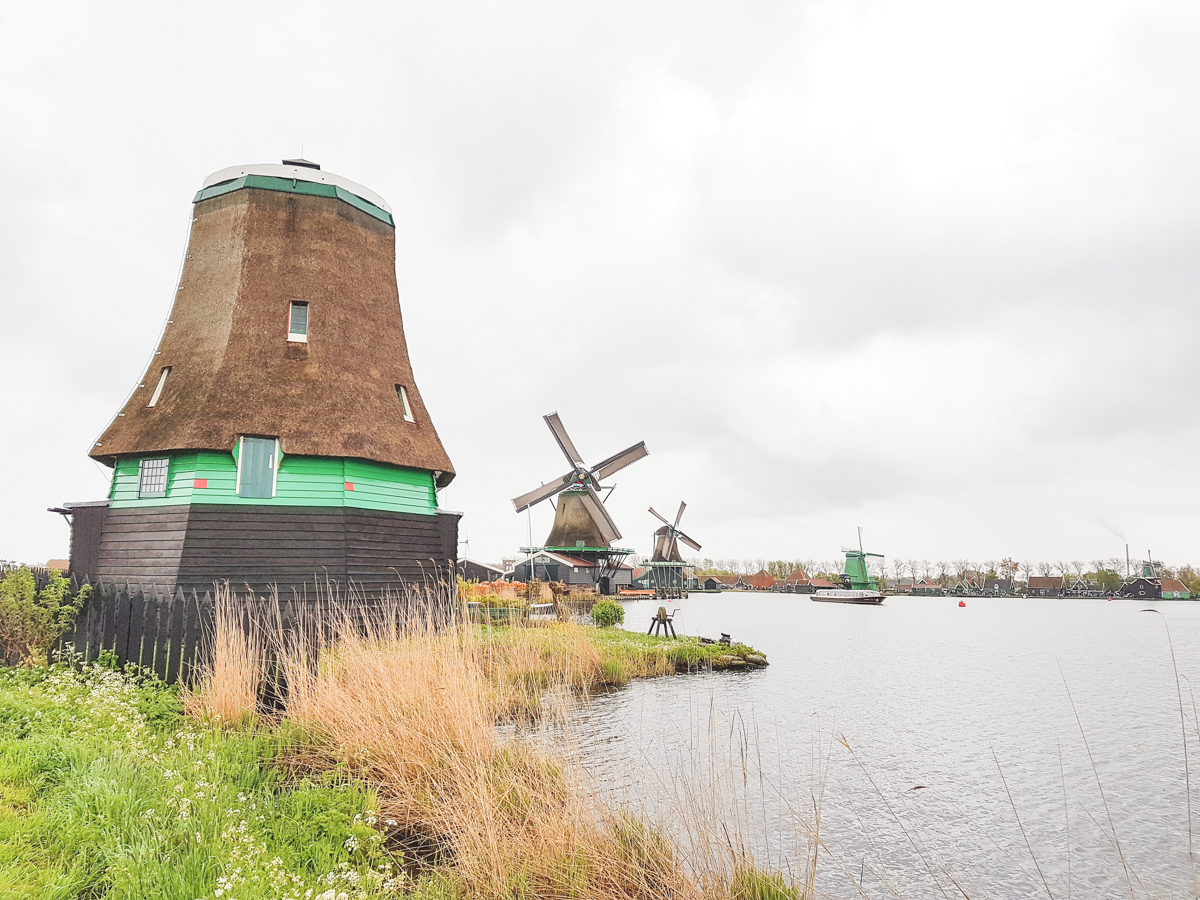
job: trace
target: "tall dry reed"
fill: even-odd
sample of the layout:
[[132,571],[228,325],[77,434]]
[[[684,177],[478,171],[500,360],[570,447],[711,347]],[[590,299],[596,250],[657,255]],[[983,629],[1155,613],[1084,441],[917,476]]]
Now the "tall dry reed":
[[346,763],[379,787],[380,818],[392,831],[398,843],[430,864],[452,873],[468,896],[501,898],[511,896],[629,898],[698,895],[675,859],[672,848],[653,828],[631,828],[627,821],[606,811],[570,782],[564,764],[524,742],[500,742],[493,725],[545,689],[581,683],[595,650],[563,633],[557,659],[562,666],[557,676],[531,641],[482,641],[474,628],[436,629],[418,621],[401,631],[345,628],[315,669],[301,652],[287,657],[287,717],[322,741],[329,764]]
[[[273,635],[269,656],[280,661],[287,684],[283,715],[313,739],[296,764],[326,768],[345,766],[377,787],[380,822],[392,847],[404,851],[407,863],[444,872],[464,897],[629,900],[661,898],[795,897],[795,890],[776,891],[777,880],[761,880],[740,855],[723,878],[689,872],[678,844],[645,816],[617,811],[574,774],[569,747],[550,751],[525,739],[502,740],[495,725],[526,715],[546,714],[545,697],[574,697],[604,681],[603,659],[578,625],[494,631],[389,612],[366,621],[346,615],[331,632],[303,625]],[[228,617],[217,631],[214,662],[189,708],[226,715],[245,701],[253,661],[265,658],[241,638]],[[315,637],[322,632],[327,638],[319,648]]]
[[262,624],[251,617],[244,602],[234,599],[226,589],[219,590],[215,605],[213,631],[205,637],[211,644],[211,652],[205,655],[209,661],[202,667],[192,688],[183,692],[183,705],[189,714],[199,717],[210,717],[231,725],[244,723],[255,716],[267,665],[265,654],[267,641]]

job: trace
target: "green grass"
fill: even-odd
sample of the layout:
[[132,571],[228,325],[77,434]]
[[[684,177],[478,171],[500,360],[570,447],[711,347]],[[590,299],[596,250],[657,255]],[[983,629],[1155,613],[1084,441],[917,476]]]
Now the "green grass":
[[[745,644],[701,644],[696,637],[667,638],[610,628],[557,624],[552,626],[527,628],[498,625],[480,627],[478,631],[485,645],[500,650],[522,648],[532,651],[529,656],[514,655],[505,672],[508,678],[519,676],[529,678],[524,694],[528,705],[536,708],[537,698],[550,682],[567,674],[568,684],[585,691],[596,685],[617,686],[636,678],[707,669],[730,669],[766,665],[766,657]],[[586,647],[592,653],[580,653]]]
[[731,645],[713,644],[701,644],[696,637],[669,638],[610,628],[586,628],[585,632],[589,641],[597,648],[605,662],[626,663],[646,655],[663,654],[675,665],[676,669],[684,671],[709,666],[717,669],[730,668],[729,658],[744,660],[750,655],[765,656],[748,645],[737,643]]
[[336,772],[315,780],[291,778],[278,763],[296,743],[287,731],[225,731],[183,718],[176,692],[160,683],[92,666],[80,671],[61,667],[37,670],[0,670],[0,898],[139,898],[168,898],[172,900],[271,898],[302,900],[391,896],[397,889],[442,897],[433,884],[417,885],[398,872],[400,860],[387,852],[375,824],[375,797],[369,788]]

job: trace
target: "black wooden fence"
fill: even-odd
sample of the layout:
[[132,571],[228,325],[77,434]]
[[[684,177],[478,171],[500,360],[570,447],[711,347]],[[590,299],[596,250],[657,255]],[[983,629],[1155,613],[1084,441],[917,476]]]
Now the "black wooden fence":
[[161,594],[154,591],[97,585],[71,628],[59,641],[60,649],[70,645],[88,662],[96,661],[104,650],[115,655],[115,661],[122,666],[129,662],[152,670],[166,682],[190,681],[192,673],[199,664],[205,635],[213,632],[215,601],[211,593],[182,592]]
[[387,633],[391,629],[401,629],[416,621],[424,627],[447,624],[455,608],[453,597],[441,589],[379,597],[325,595],[314,598],[296,597],[286,600],[270,596],[238,595],[225,591],[188,591],[160,592],[155,589],[99,583],[94,588],[72,627],[58,640],[59,651],[70,647],[87,662],[97,661],[105,653],[120,667],[130,663],[151,670],[167,683],[192,683],[211,657],[218,605],[227,603],[242,630],[258,629],[269,640],[301,633],[317,647],[347,627],[359,633]]

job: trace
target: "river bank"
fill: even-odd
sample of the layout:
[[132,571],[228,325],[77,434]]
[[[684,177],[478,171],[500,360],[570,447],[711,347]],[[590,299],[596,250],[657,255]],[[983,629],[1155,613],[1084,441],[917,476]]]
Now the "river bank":
[[369,636],[347,634],[315,659],[303,647],[275,645],[289,688],[282,707],[269,716],[257,704],[271,635],[246,635],[218,617],[215,661],[193,693],[166,686],[151,677],[90,666],[4,670],[0,684],[0,893],[23,897],[339,900],[400,896],[429,900],[545,898],[797,898],[801,890],[781,875],[764,872],[734,845],[716,855],[678,843],[641,811],[605,804],[574,771],[578,749],[500,735],[495,724],[559,715],[543,697],[567,698],[689,665],[711,672],[703,645],[578,626],[458,629]]

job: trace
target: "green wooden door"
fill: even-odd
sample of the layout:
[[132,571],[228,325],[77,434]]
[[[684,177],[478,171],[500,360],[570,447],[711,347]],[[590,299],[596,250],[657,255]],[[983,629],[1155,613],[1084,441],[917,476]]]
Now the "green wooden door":
[[269,438],[243,437],[239,460],[239,484],[238,495],[245,498],[271,498],[274,494],[274,481],[276,458],[276,439]]

